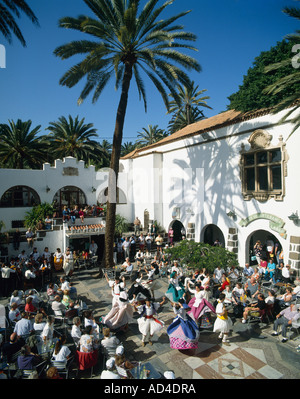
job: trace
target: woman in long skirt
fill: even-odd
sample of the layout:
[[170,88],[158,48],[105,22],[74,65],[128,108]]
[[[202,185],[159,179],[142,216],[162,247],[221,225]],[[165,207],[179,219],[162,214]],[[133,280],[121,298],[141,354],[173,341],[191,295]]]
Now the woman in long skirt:
[[103,322],[110,330],[123,329],[123,330],[127,329],[128,325],[133,319],[133,310],[131,306],[128,301],[128,296],[126,291],[121,291],[117,302],[115,302],[110,311],[103,320]]
[[202,287],[200,283],[195,284],[195,289],[191,289],[190,284],[188,284],[189,291],[195,296],[189,301],[188,305],[190,309],[188,313],[195,321],[199,323],[199,327],[204,328],[211,328],[212,326],[211,318],[210,314],[215,313],[215,309],[213,305],[207,300],[207,290],[203,287]]
[[222,343],[228,344],[228,336],[229,332],[232,328],[232,322],[230,318],[228,317],[228,313],[226,308],[224,304],[225,296],[222,292],[219,296],[218,305],[217,303],[216,311],[217,317],[215,321],[213,330],[214,332],[218,332],[220,333],[218,338],[222,339]]
[[133,305],[135,309],[140,315],[138,319],[138,328],[142,335],[142,346],[145,346],[145,342],[148,335],[149,335],[149,344],[152,345],[152,339],[153,335],[161,330],[164,326],[164,322],[155,317],[159,308],[166,301],[164,296],[162,302],[153,302],[150,297],[146,299],[145,304],[137,306],[135,304]]
[[170,343],[170,347],[174,349],[183,350],[195,349],[198,348],[199,329],[196,323],[187,313],[189,307],[182,299],[176,304],[172,303],[173,309],[176,316],[171,324],[167,329],[167,334],[169,335]]
[[177,302],[184,296],[185,292],[184,286],[182,284],[179,280],[177,272],[176,273],[175,271],[171,273],[169,283],[168,289],[165,295],[172,302]]

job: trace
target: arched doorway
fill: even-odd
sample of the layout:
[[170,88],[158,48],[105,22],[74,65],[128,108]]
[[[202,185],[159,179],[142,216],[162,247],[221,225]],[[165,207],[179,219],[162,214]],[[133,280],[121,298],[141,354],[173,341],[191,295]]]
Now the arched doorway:
[[204,228],[202,236],[203,237],[202,241],[205,243],[213,246],[217,241],[217,239],[220,243],[220,246],[225,247],[225,241],[224,236],[220,228],[217,226],[213,224],[209,224]]
[[268,260],[270,256],[269,257],[271,247],[273,248],[274,262],[277,263],[276,255],[280,253],[282,246],[280,242],[275,235],[266,230],[257,230],[250,234],[247,240],[246,247],[246,261],[251,265],[255,265],[257,264],[256,260],[252,260],[251,257],[254,256],[253,248],[256,242],[260,241],[262,245],[262,259]]
[[57,208],[61,211],[65,205],[66,207],[73,208],[77,204],[79,208],[83,207],[87,204],[86,200],[86,196],[82,190],[75,186],[66,186],[57,191],[53,198],[53,202],[55,203]]
[[169,228],[172,227],[174,232],[173,235],[173,242],[177,242],[182,240],[183,235],[185,235],[185,229],[183,224],[178,220],[173,220],[169,227]]

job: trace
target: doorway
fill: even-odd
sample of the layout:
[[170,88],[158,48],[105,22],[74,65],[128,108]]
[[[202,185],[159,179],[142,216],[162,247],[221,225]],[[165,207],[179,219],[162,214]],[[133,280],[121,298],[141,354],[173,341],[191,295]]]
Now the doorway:
[[256,242],[260,241],[262,245],[262,251],[261,258],[267,260],[269,259],[270,249],[273,248],[274,260],[275,263],[278,263],[277,257],[282,249],[282,246],[279,240],[273,234],[266,230],[256,230],[248,237],[247,241],[248,245],[246,245],[246,256],[247,262],[254,266],[257,262],[255,260],[251,260],[251,257],[254,256],[253,248]]
[[217,226],[213,224],[209,224],[204,228],[203,235],[203,242],[212,246],[218,241],[219,241],[221,247],[225,248],[225,241],[224,236],[220,228]]
[[183,236],[185,236],[185,229],[182,223],[178,220],[174,220],[170,225],[169,228],[172,227],[174,232],[173,235],[173,242],[177,242],[181,241]]

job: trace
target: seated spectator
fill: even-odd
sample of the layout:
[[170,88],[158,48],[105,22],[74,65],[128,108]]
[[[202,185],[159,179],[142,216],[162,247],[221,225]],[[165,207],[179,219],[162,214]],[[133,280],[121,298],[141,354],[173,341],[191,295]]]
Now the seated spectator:
[[69,306],[67,310],[66,309],[65,317],[69,319],[69,320],[73,320],[74,317],[79,316],[79,308],[76,307],[74,302],[73,301],[69,303]]
[[49,215],[47,215],[44,221],[45,225],[45,229],[47,230],[51,230],[52,226],[52,220]]
[[22,337],[18,337],[16,332],[15,334],[15,332],[10,335],[10,338],[8,342],[3,343],[2,348],[2,355],[6,357],[6,361],[10,363],[12,356],[13,355],[19,351],[25,345],[25,341]]
[[246,263],[243,271],[243,275],[248,278],[252,276],[254,272],[253,268],[248,264],[250,263]]
[[16,324],[14,328],[14,333],[15,331],[18,336],[18,337],[22,337],[24,338],[30,335],[31,331],[33,331],[33,327],[32,324],[27,315],[26,312],[22,312],[21,317],[21,318]]
[[256,298],[258,294],[260,289],[260,285],[259,284],[254,277],[251,276],[249,281],[248,279],[244,286],[244,287],[247,297],[254,298]]
[[235,304],[242,302],[241,301],[241,296],[242,298],[245,294],[245,292],[242,283],[238,282],[234,288],[233,287],[232,294],[232,299]]
[[275,278],[276,264],[275,264],[273,259],[271,258],[267,266],[264,277],[266,278],[264,279],[271,279],[269,280],[275,283]]
[[93,333],[93,327],[90,325],[88,325],[84,330],[82,335],[81,336],[79,344],[79,351],[82,352],[87,353],[91,353],[98,349],[98,345],[95,341],[95,339]]
[[35,369],[35,368],[41,361],[41,357],[36,354],[32,352],[29,346],[30,345],[24,345],[21,349],[21,353],[17,360],[18,368],[21,370],[30,370]]
[[68,309],[71,302],[70,293],[70,291],[68,290],[64,290],[63,293],[63,297],[61,302],[66,308],[67,309]]
[[106,361],[106,370],[103,370],[101,374],[100,379],[121,379],[121,378],[118,374],[115,367],[115,359],[112,357]]
[[279,301],[279,304],[282,306],[289,306],[292,301],[293,301],[293,297],[292,292],[293,291],[291,287],[287,287],[286,289],[286,293],[278,297]]
[[117,347],[120,345],[120,341],[116,336],[111,334],[111,332],[109,328],[104,328],[103,330],[103,334],[104,338],[101,340],[101,344],[105,349],[109,356],[114,356],[116,352]]
[[64,315],[66,311],[66,307],[61,301],[61,297],[58,295],[56,295],[54,301],[53,301],[51,306],[54,313],[57,312],[62,312],[63,316]]
[[43,331],[44,327],[45,327],[46,323],[47,322],[43,321],[43,314],[41,313],[37,313],[35,317],[35,321],[33,325],[34,330],[37,331]]
[[226,286],[230,285],[229,279],[227,277],[225,273],[224,273],[221,278],[221,286],[216,289],[214,294],[215,298],[219,298],[219,294],[224,291]]
[[259,293],[257,297],[257,302],[251,304],[251,306],[245,308],[243,315],[242,323],[246,323],[248,315],[249,316],[260,316],[261,312],[262,311],[266,308],[266,304],[265,299],[263,294]]
[[53,366],[51,368],[50,366],[46,373],[46,379],[62,379],[64,378],[60,376],[57,368]]
[[53,283],[49,283],[47,290],[47,295],[49,299],[50,300],[54,300],[57,293],[56,285]]
[[290,275],[290,265],[284,265],[282,264],[280,268],[279,266],[279,270],[281,271],[281,279],[284,283],[289,284],[291,282]]
[[36,313],[37,313],[37,308],[33,305],[32,301],[32,297],[27,297],[26,299],[25,312],[26,312],[31,316]]
[[21,312],[19,311],[17,303],[13,302],[11,305],[11,306],[8,317],[9,317],[10,322],[15,323],[21,319]]
[[65,335],[61,335],[55,345],[55,347],[52,355],[52,359],[53,359],[56,361],[65,361],[69,360],[71,355],[71,351],[67,345],[66,344],[66,337]]
[[77,316],[73,318],[73,325],[71,331],[71,336],[73,339],[76,346],[76,349],[79,345],[80,339],[82,335],[81,328],[80,329],[81,324],[81,320],[80,317]]
[[131,373],[130,370],[137,366],[137,362],[131,362],[127,360],[124,354],[124,347],[121,345],[119,345],[116,350],[115,359],[115,365],[126,370],[128,377],[126,378],[133,378]]
[[11,307],[12,303],[16,303],[18,308],[22,303],[22,299],[19,294],[19,291],[18,290],[14,290],[12,293],[10,300],[10,305]]
[[276,296],[274,291],[273,290],[269,290],[271,291],[268,291],[268,295],[265,299],[266,304],[271,305],[269,304],[274,304],[275,302]]
[[291,304],[288,308],[286,308],[279,313],[277,315],[274,323],[272,336],[277,336],[278,334],[277,330],[279,326],[282,326],[282,330],[281,332],[283,339],[282,337],[282,342],[286,342],[288,340],[286,336],[288,326],[292,325],[292,322],[298,320],[300,316],[300,313],[295,304]]

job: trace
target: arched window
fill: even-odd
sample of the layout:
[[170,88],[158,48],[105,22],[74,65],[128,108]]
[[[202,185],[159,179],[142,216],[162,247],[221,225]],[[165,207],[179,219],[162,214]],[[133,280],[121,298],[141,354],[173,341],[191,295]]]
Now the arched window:
[[4,208],[5,207],[32,207],[41,203],[40,198],[36,191],[31,188],[27,186],[14,186],[9,189],[2,195],[0,203],[0,207]]
[[80,206],[79,207],[79,208],[84,206],[87,204],[86,200],[86,196],[82,190],[75,186],[66,186],[57,191],[53,198],[53,202],[61,209],[65,205],[72,208],[76,205]]

